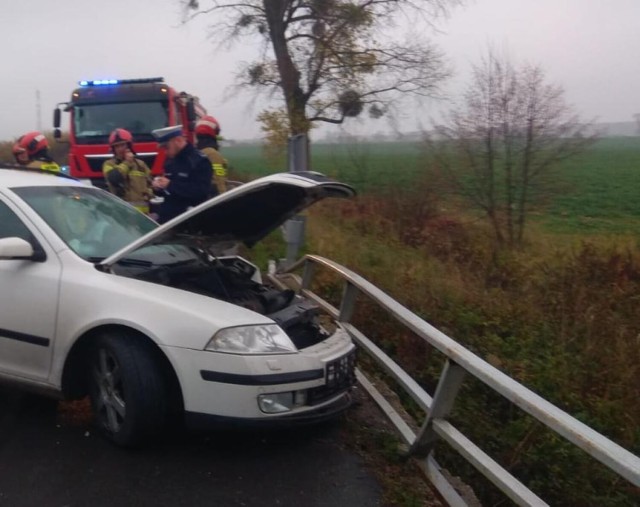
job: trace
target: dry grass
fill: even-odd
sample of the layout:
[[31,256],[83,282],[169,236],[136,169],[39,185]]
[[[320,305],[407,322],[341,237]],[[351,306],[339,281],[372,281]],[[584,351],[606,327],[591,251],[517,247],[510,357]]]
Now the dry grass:
[[[546,398],[637,454],[640,450],[640,405],[637,401],[640,382],[640,258],[634,237],[562,236],[531,230],[526,247],[518,251],[495,252],[484,226],[460,214],[443,215],[436,206],[426,215],[423,207],[412,216],[410,207],[398,205],[397,199],[366,196],[352,202],[319,205],[308,219],[310,251],[331,258],[359,273],[419,315]],[[456,413],[473,437],[489,444],[494,456],[505,464],[511,463],[550,503],[573,505],[626,505],[640,500],[636,491],[613,486],[617,481],[599,466],[568,450],[554,436],[547,436],[523,416],[473,385],[462,395],[467,406]],[[439,369],[430,350],[403,333],[379,311],[365,305],[364,319],[356,313],[357,324],[369,327],[364,331],[372,336],[425,386],[434,386]],[[332,292],[339,296],[340,288],[328,280]],[[483,500],[490,504],[496,500],[489,492]],[[549,470],[556,470],[553,481],[549,481]],[[491,422],[482,422],[483,413]]]

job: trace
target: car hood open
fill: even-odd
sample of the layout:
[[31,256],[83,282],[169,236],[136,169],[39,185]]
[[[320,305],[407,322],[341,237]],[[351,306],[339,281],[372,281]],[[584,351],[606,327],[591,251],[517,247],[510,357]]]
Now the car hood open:
[[348,185],[331,180],[319,173],[311,172],[292,172],[275,174],[257,179],[222,194],[191,209],[136,240],[100,262],[101,266],[110,266],[137,249],[166,238],[183,235],[203,237],[208,243],[225,242],[242,242],[250,247],[263,238],[287,220],[312,204],[327,197],[349,198],[355,196],[355,190]]

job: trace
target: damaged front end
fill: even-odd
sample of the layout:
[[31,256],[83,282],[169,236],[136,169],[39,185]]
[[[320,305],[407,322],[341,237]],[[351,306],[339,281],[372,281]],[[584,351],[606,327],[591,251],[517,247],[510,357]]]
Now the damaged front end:
[[311,301],[298,295],[292,290],[279,288],[263,283],[259,269],[253,264],[238,256],[217,257],[200,248],[181,243],[158,244],[140,249],[128,258],[112,266],[113,273],[203,295],[227,302],[263,315],[274,321],[289,337],[298,350],[303,350],[326,340],[336,329],[326,329],[331,326],[331,322],[320,323],[318,306]]

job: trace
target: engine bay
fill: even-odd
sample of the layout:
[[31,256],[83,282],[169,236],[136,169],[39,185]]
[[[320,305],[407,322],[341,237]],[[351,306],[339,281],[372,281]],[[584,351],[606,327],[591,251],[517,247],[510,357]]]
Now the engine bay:
[[125,259],[112,267],[114,273],[203,295],[231,303],[269,317],[287,333],[298,349],[303,349],[321,342],[328,337],[329,333],[320,323],[318,306],[311,301],[295,294],[294,290],[278,288],[262,282],[259,269],[251,263],[239,256],[216,257],[200,252],[195,256],[174,256],[170,262],[153,263],[136,259]]

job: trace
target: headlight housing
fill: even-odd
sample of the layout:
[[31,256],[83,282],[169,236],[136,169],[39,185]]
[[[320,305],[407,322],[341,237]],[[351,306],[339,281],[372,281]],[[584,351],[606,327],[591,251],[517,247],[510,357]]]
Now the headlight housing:
[[298,351],[287,334],[277,324],[269,324],[267,325],[256,325],[227,328],[222,329],[216,333],[206,346],[204,350],[227,353],[240,354],[271,354],[294,353]]

